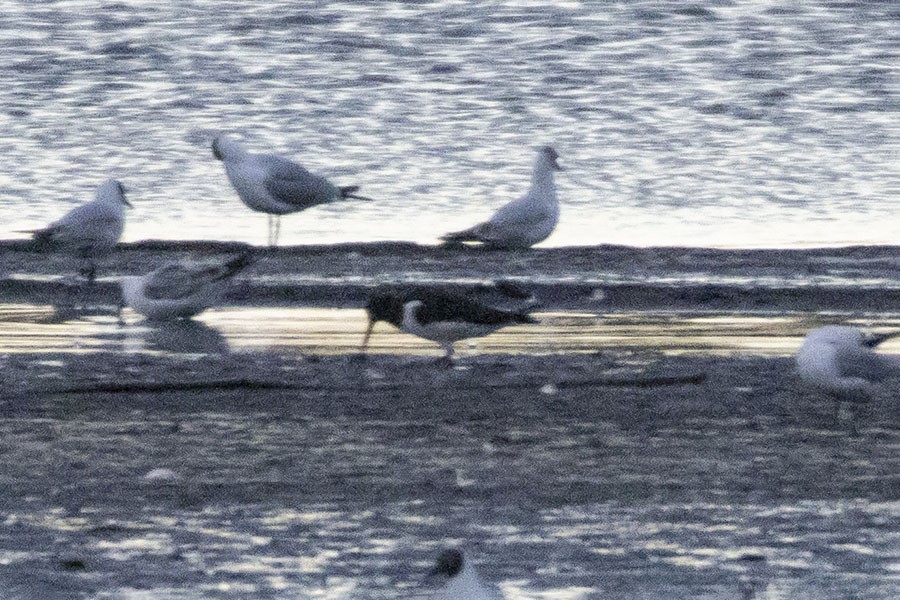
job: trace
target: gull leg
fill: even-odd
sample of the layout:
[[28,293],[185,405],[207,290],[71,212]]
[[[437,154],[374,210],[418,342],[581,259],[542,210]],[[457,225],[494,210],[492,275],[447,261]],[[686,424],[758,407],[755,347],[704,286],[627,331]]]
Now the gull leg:
[[437,360],[437,364],[442,365],[446,368],[452,368],[453,364],[453,345],[454,344],[450,343],[442,346],[446,352],[445,355]]
[[368,343],[374,327],[375,322],[370,319],[365,333],[361,348],[359,352],[356,356],[356,360],[365,360],[367,355]]
[[270,213],[267,217],[267,243],[269,247],[273,246],[273,217]]
[[278,240],[280,232],[280,215],[276,215],[275,218],[275,228],[274,245],[277,246],[278,244]]
[[80,271],[80,274],[85,277],[89,286],[92,286],[95,280],[96,274],[96,267],[92,259],[88,258],[86,265],[84,265]]

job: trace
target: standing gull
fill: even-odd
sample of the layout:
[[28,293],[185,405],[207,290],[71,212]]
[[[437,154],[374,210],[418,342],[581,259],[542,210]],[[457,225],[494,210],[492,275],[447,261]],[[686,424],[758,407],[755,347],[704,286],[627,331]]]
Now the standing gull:
[[473,565],[465,559],[462,552],[457,549],[447,549],[440,553],[433,568],[429,574],[429,578],[439,578],[445,580],[445,584],[432,595],[432,600],[492,600],[500,598],[499,594],[488,588],[480,579]]
[[335,186],[324,177],[311,173],[303,167],[293,162],[273,154],[253,154],[248,152],[237,142],[222,134],[212,141],[212,150],[215,157],[223,162],[227,176],[242,202],[252,209],[269,214],[268,244],[277,246],[281,215],[298,212],[317,205],[348,199],[371,200],[366,197],[354,194],[360,186]]
[[553,172],[563,170],[557,162],[558,154],[551,146],[544,146],[539,151],[533,167],[530,188],[524,196],[503,206],[487,221],[465,230],[444,235],[441,239],[446,242],[480,242],[486,247],[496,249],[526,249],[546,239],[553,231],[559,219],[559,207],[554,180]]
[[245,253],[219,265],[211,266],[190,266],[177,263],[170,263],[143,276],[130,276],[121,278],[122,302],[137,312],[152,320],[169,320],[190,318],[220,301],[224,295],[232,278],[246,267],[253,262],[250,253]]
[[60,219],[41,229],[32,231],[33,237],[41,249],[57,249],[75,254],[85,261],[81,271],[87,278],[89,283],[93,283],[96,273],[95,259],[110,252],[115,246],[123,233],[125,216],[124,206],[132,207],[125,197],[125,190],[121,183],[113,179],[109,179],[98,187],[94,200],[73,209]]
[[470,298],[441,289],[422,286],[380,286],[371,293],[366,308],[369,320],[362,347],[362,353],[366,350],[374,325],[379,321],[386,321],[406,332],[438,343],[446,352],[444,359],[451,365],[454,342],[464,339],[484,336],[500,328],[510,325],[538,322],[526,312],[500,310],[480,303]]
[[885,334],[868,334],[858,328],[850,326],[829,325],[809,331],[796,357],[796,367],[801,379],[814,388],[826,392],[837,401],[864,401],[868,399],[878,383],[897,371],[898,362],[874,352],[874,348],[886,340],[898,336],[900,332],[893,332]]

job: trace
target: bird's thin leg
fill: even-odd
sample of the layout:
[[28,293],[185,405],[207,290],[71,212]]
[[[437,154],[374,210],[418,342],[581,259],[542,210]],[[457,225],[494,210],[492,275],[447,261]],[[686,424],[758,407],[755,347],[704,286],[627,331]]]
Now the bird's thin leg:
[[444,356],[437,360],[438,364],[445,366],[447,368],[451,368],[453,365],[453,347],[452,343],[447,345],[443,346],[446,352]]
[[86,257],[86,264],[81,268],[81,273],[86,279],[89,286],[92,286],[95,280],[96,272],[96,267],[92,258]]
[[277,246],[278,244],[278,240],[280,233],[280,215],[276,215],[275,218],[275,232],[274,245]]
[[267,243],[269,247],[273,246],[273,215],[269,214],[267,217]]

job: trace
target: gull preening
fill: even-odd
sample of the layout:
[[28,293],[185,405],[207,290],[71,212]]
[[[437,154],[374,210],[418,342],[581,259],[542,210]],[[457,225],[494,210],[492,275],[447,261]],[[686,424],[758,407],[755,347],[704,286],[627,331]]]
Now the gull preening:
[[311,207],[336,201],[351,199],[367,201],[371,199],[356,194],[359,186],[336,186],[323,177],[310,172],[299,164],[273,154],[254,154],[248,152],[237,142],[224,134],[213,139],[212,148],[214,156],[223,163],[228,178],[243,203],[253,210],[268,213],[268,245],[277,245],[280,228],[280,216],[301,211]]
[[501,596],[482,582],[475,569],[459,549],[448,549],[441,552],[437,558],[434,566],[429,574],[429,578],[443,580],[445,584],[432,595],[432,600],[499,600]]
[[558,165],[558,153],[550,146],[544,146],[539,151],[533,167],[530,188],[524,196],[503,206],[487,221],[465,230],[444,235],[440,239],[446,242],[478,242],[489,248],[511,250],[528,248],[544,240],[551,235],[558,222],[559,216],[559,208],[553,172],[564,170]]
[[374,325],[379,321],[385,321],[406,332],[438,343],[446,352],[444,359],[451,363],[454,343],[459,340],[484,336],[505,326],[538,322],[525,311],[502,310],[480,303],[469,297],[435,287],[419,286],[380,286],[371,292],[366,308],[369,321],[362,345],[362,353],[366,350]]
[[210,266],[169,263],[143,276],[128,276],[121,279],[122,302],[148,319],[157,321],[189,318],[220,302],[227,290],[232,278],[254,261],[249,253],[245,253],[222,264]]
[[873,352],[877,346],[888,339],[898,336],[900,332],[881,334],[869,334],[856,327],[836,325],[829,325],[809,331],[796,357],[796,369],[802,380],[812,387],[829,394],[837,401],[866,401],[877,385],[891,375],[897,373],[898,361]]
[[59,250],[77,255],[84,261],[81,273],[86,276],[89,282],[93,282],[96,274],[95,259],[112,251],[123,233],[125,221],[125,207],[131,207],[125,196],[125,190],[121,183],[114,179],[109,179],[99,186],[94,200],[74,208],[63,217],[44,228],[31,232],[35,241],[42,249]]

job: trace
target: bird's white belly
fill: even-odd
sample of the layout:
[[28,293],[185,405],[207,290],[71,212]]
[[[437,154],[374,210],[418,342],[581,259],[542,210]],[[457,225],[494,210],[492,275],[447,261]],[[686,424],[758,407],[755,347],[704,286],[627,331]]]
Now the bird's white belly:
[[477,324],[461,321],[445,321],[435,322],[424,325],[413,319],[404,318],[403,329],[409,333],[442,344],[451,343],[463,339],[482,337],[496,330],[499,326]]

